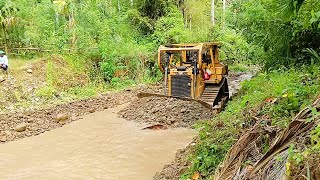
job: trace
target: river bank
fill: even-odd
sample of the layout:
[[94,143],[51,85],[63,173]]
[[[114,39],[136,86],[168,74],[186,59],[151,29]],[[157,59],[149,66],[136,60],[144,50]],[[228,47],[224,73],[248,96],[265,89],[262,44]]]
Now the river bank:
[[[122,115],[127,115],[127,120],[132,120],[141,123],[146,123],[152,125],[156,123],[164,125],[171,125],[171,127],[191,127],[196,121],[200,120],[209,119],[213,116],[210,112],[204,113],[205,109],[201,107],[198,103],[187,103],[187,105],[191,107],[185,107],[186,103],[170,98],[159,98],[155,97],[138,99],[135,95],[139,92],[150,92],[161,93],[161,85],[153,85],[143,86],[144,85],[133,88],[124,90],[119,92],[103,94],[95,98],[90,98],[69,103],[41,109],[36,109],[10,113],[0,114],[0,141],[3,143],[23,138],[37,135],[53,129],[61,127],[66,124],[79,120],[83,115],[110,108],[127,103],[132,103],[137,105],[135,106],[127,106],[127,111]],[[243,80],[250,78],[252,76],[245,73],[233,73],[230,76],[230,91],[235,93]],[[145,109],[146,101],[151,103],[149,110]],[[197,115],[195,117],[190,119],[191,114]],[[170,118],[162,119],[165,117],[169,117],[167,113],[171,114]],[[151,114],[155,115],[150,118],[147,117]],[[173,111],[163,111],[166,109],[170,109]],[[158,112],[157,114],[148,111]],[[137,102],[142,102],[139,104],[135,103]],[[143,113],[143,117],[139,113]]]
[[156,172],[161,170],[164,165],[169,163],[174,158],[176,150],[184,148],[191,142],[193,137],[197,135],[196,130],[186,128],[168,129],[159,131],[147,130],[141,130],[145,125],[119,118],[117,112],[125,107],[127,103],[114,108],[110,108],[92,113],[82,116],[82,119],[39,135],[4,144],[1,144],[0,159],[0,179],[5,179],[9,180],[18,179],[32,180],[43,179],[101,179],[116,180],[120,179],[129,180],[150,180]]

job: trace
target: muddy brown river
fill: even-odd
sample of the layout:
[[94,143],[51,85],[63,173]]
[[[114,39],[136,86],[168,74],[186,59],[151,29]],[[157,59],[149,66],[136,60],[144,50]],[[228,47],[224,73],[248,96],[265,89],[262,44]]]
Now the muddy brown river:
[[54,180],[61,179],[84,179],[131,180],[150,180],[156,172],[161,170],[163,166],[173,161],[177,150],[186,147],[197,133],[193,130],[187,129],[173,129],[153,131],[154,130],[141,130],[144,126],[117,117],[117,112],[125,106],[118,107],[87,115],[81,120],[37,136],[26,138],[0,145],[0,179],[50,179]]

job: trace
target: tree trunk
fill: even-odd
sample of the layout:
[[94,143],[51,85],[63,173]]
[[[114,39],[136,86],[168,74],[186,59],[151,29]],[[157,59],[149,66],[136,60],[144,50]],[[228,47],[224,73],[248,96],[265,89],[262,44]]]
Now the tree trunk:
[[59,12],[55,12],[55,19],[56,29],[58,29],[59,25]]
[[190,14],[189,24],[190,32],[192,29],[192,18]]
[[72,10],[69,14],[69,29],[72,33],[72,36],[70,42],[70,49],[73,50],[74,50],[76,43],[77,37],[75,28],[76,24],[74,16],[74,11]]
[[211,22],[214,27],[215,24],[215,0],[212,0],[211,3]]
[[226,0],[223,0],[223,13],[222,18],[223,16],[222,23],[222,27],[224,30],[225,24],[225,18],[226,4]]
[[186,14],[184,14],[185,18],[185,28],[189,27],[188,26],[188,18]]
[[120,12],[121,11],[121,7],[120,0],[118,0],[118,11]]
[[9,48],[8,50],[8,45],[6,33],[5,27],[2,23],[1,25],[2,33],[4,39],[4,43],[5,51],[8,55],[9,51],[8,53]]

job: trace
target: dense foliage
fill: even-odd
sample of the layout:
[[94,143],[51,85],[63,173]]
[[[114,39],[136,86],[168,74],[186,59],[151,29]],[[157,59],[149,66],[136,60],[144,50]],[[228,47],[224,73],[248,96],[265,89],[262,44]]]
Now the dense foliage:
[[271,0],[261,1],[248,0],[244,1],[233,1],[228,22],[234,29],[246,37],[249,43],[256,44],[263,48],[266,57],[263,60],[267,68],[277,68],[282,65],[287,67],[293,65],[312,64],[312,59],[319,62],[319,59],[314,56],[315,54],[310,53],[308,49],[310,48],[319,53],[320,49],[319,38],[320,40],[320,2],[317,0],[298,1],[294,0],[283,0],[279,1]]
[[[183,175],[181,179],[188,179],[197,172],[205,179],[212,179],[216,168],[223,160],[225,155],[231,147],[246,130],[251,128],[256,122],[252,117],[257,117],[262,119],[271,126],[281,129],[287,127],[293,117],[302,109],[311,104],[320,92],[320,69],[318,65],[313,67],[305,67],[286,70],[273,70],[267,73],[262,73],[250,81],[245,81],[239,95],[229,102],[225,110],[211,120],[197,125],[201,129],[200,134],[200,140],[196,146],[194,154],[190,156],[191,166]],[[263,153],[267,151],[272,142],[266,141],[263,145]],[[268,99],[277,100],[277,103],[269,103]],[[318,138],[317,131],[313,131],[316,135],[313,137]],[[317,144],[314,148],[318,146]]]
[[90,59],[96,59],[101,65],[101,69],[106,80],[112,79],[118,69],[130,72],[130,78],[137,78],[142,71],[141,67],[154,61],[154,55],[159,44],[165,43],[184,42],[218,41],[222,42],[222,59],[231,62],[243,61],[257,63],[263,63],[267,69],[282,66],[290,66],[296,64],[310,64],[319,61],[320,15],[320,2],[316,0],[297,1],[293,0],[283,0],[279,1],[273,0],[235,0],[228,2],[224,11],[222,7],[222,1],[215,1],[216,24],[213,26],[210,21],[211,0],[182,0],[178,1],[170,0],[110,0],[106,1],[100,0],[93,1],[87,0],[39,0],[35,1],[23,0],[0,0],[1,44],[8,50],[19,47],[34,47],[58,52],[64,49],[69,49],[78,54],[85,55]]
[[53,1],[49,0],[34,1],[24,0],[0,0],[0,19],[2,23],[1,30],[1,43],[6,50],[14,53],[15,48],[24,47],[33,47],[51,51],[63,54],[70,51],[78,56],[85,56],[89,60],[88,64],[96,62],[106,81],[110,81],[119,70],[123,73],[129,72],[128,78],[136,78],[142,74],[140,71],[144,72],[143,67],[152,57],[157,44],[154,43],[151,34],[155,31],[161,31],[154,28],[161,16],[168,14],[171,10],[169,1],[156,1],[157,3],[146,1],[134,1],[134,5],[129,2],[111,1],[93,1],[57,0]]

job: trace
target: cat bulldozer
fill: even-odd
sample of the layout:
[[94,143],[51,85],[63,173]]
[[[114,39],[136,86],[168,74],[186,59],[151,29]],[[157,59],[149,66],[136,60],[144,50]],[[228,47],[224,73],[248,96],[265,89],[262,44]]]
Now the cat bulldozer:
[[219,111],[224,107],[229,98],[229,93],[227,79],[226,77],[228,73],[228,66],[220,62],[219,61],[219,43],[213,42],[208,42],[206,43],[174,44],[166,45],[161,45],[158,50],[158,65],[164,76],[163,79],[163,94],[138,93],[139,97],[155,96],[168,97],[172,97],[190,101],[196,101],[211,109]]

